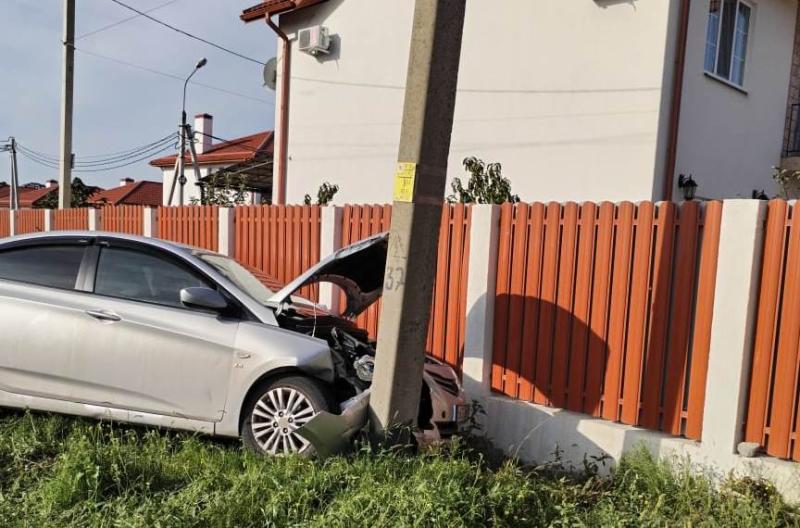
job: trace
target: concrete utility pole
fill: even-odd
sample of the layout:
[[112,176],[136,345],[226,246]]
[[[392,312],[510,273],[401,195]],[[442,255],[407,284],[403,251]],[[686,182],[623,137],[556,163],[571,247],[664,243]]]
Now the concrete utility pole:
[[16,141],[14,137],[10,137],[10,144],[12,167],[10,197],[10,210],[17,210],[19,206],[18,201],[18,195],[19,181],[16,148]]
[[74,54],[75,22],[75,0],[64,0],[63,43],[61,130],[59,186],[58,190],[59,202],[59,209],[71,208],[72,136],[73,106]]
[[370,404],[370,414],[374,432],[382,438],[391,427],[415,425],[422,387],[424,356],[437,259],[438,237],[451,138],[466,0],[416,0],[398,162],[394,186],[394,199],[377,348],[375,371]]

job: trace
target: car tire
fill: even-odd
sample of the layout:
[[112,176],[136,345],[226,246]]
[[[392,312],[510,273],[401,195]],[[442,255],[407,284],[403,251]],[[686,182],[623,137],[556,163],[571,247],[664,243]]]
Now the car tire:
[[296,454],[310,458],[316,454],[314,447],[294,431],[312,418],[321,411],[332,412],[333,402],[326,387],[316,380],[300,376],[287,376],[268,380],[255,387],[244,408],[241,435],[244,446],[262,455],[281,455]]

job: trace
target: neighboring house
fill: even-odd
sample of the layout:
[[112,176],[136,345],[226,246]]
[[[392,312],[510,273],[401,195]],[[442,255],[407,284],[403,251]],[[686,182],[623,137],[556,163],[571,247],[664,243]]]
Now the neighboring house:
[[[37,183],[30,183],[23,185],[18,188],[18,204],[20,208],[28,208],[41,207],[47,198],[52,193],[57,193],[58,185],[55,180],[48,180],[44,185]],[[10,208],[11,192],[11,187],[7,185],[0,188],[0,208]]]
[[[195,201],[202,201],[203,186],[222,182],[224,174],[236,185],[242,184],[248,189],[247,201],[251,203],[260,203],[263,195],[268,200],[272,186],[272,170],[273,132],[269,130],[230,140],[213,141],[213,117],[208,114],[200,114],[195,117],[196,151],[200,175],[200,182],[196,178],[190,155],[186,152],[184,174],[186,178],[184,189],[183,204],[189,204]],[[180,205],[180,183],[173,184],[177,154],[152,160],[149,164],[162,170],[163,187],[162,204],[167,205]]]
[[[467,2],[456,108],[448,177],[465,176],[460,162],[467,155],[501,163],[514,191],[524,200],[631,200],[681,198],[677,183],[679,174],[691,175],[699,184],[698,195],[706,197],[750,197],[754,189],[775,193],[771,168],[781,163],[798,7],[795,0],[505,0]],[[286,202],[299,202],[326,180],[340,185],[339,202],[390,202],[399,140],[414,2],[389,0],[269,0],[244,11],[240,17],[246,22],[261,21],[257,30],[270,31],[262,19],[280,14],[279,27],[290,39],[291,67],[287,92],[282,87],[283,46],[279,43],[276,113],[276,190],[285,185]],[[322,25],[330,32],[330,49],[313,55],[299,50],[298,31]],[[281,144],[288,140],[285,182],[281,182]],[[800,104],[800,79],[795,69],[792,101]],[[288,105],[288,123],[281,118],[281,109]]]
[[162,202],[162,183],[150,181],[135,181],[129,178],[121,179],[118,187],[100,191],[92,195],[88,201],[91,206],[115,205],[138,205],[154,207],[160,206]]

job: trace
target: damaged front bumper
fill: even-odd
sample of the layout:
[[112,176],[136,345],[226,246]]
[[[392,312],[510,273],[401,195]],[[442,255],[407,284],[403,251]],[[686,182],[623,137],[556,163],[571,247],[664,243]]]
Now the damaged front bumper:
[[[352,437],[367,426],[370,394],[372,390],[368,389],[341,404],[341,413],[337,415],[324,411],[320,412],[306,424],[298,429],[297,433],[310,442],[315,447],[318,457],[325,458],[343,452],[349,447]],[[434,415],[436,419],[431,421],[433,427],[415,431],[414,436],[421,447],[438,442],[466,429],[469,421],[471,409],[460,390],[458,396],[434,398]],[[435,391],[440,390],[435,382],[430,390]]]

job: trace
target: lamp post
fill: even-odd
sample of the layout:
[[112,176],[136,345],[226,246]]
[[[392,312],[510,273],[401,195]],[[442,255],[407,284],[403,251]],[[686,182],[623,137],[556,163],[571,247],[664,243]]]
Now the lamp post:
[[179,191],[179,205],[184,205],[184,188],[187,181],[184,172],[186,148],[186,131],[187,125],[186,102],[186,97],[188,82],[196,72],[207,64],[207,58],[201,58],[196,64],[194,69],[186,79],[183,86],[182,108],[180,132],[180,145],[181,143],[178,174],[179,172],[178,182],[180,186]]

